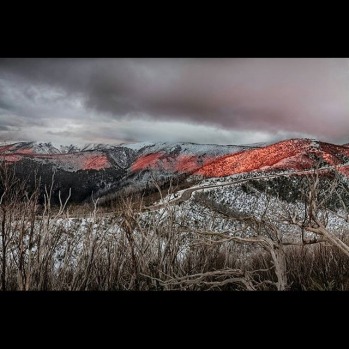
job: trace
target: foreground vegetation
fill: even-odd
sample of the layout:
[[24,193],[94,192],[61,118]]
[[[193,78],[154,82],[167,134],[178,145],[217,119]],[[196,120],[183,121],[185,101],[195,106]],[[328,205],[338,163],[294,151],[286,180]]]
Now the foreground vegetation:
[[[149,213],[145,221],[142,217],[143,201],[142,196],[125,196],[115,201],[112,212],[104,213],[96,201],[83,207],[69,206],[69,195],[65,198],[59,198],[59,207],[52,207],[52,187],[46,187],[43,203],[39,204],[39,185],[29,193],[25,182],[18,180],[11,168],[4,165],[1,169],[0,227],[0,266],[1,290],[307,290],[349,290],[349,257],[347,236],[339,238],[326,229],[326,215],[323,214],[326,202],[323,198],[333,194],[340,186],[339,182],[320,192],[318,188],[318,176],[311,177],[304,191],[305,215],[302,220],[290,211],[284,213],[283,220],[299,228],[301,239],[290,242],[285,240],[277,224],[266,217],[238,216],[228,209],[216,209],[237,222],[239,227],[236,231],[220,232],[190,227],[187,222],[175,219],[175,206],[164,207],[162,215]],[[313,234],[310,239],[306,232]]]

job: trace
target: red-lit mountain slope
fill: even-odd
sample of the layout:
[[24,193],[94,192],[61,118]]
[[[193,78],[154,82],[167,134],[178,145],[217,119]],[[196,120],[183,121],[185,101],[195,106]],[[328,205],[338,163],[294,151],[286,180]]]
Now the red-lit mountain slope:
[[349,154],[349,148],[322,142],[313,141],[308,139],[291,139],[256,149],[252,149],[229,155],[224,156],[219,159],[201,167],[195,174],[202,175],[206,177],[221,177],[241,173],[256,171],[285,170],[300,171],[314,168],[318,165],[323,166],[341,165],[337,169],[345,174],[349,174],[348,168]]
[[105,170],[111,168],[126,170],[129,175],[145,171],[153,171],[167,175],[176,174],[194,174],[206,177],[221,177],[241,173],[247,173],[253,171],[287,170],[300,171],[313,168],[317,165],[325,166],[334,165],[344,174],[349,175],[349,145],[337,145],[306,139],[291,139],[269,145],[249,147],[238,146],[202,145],[190,143],[157,143],[140,146],[133,145],[129,147],[125,145],[114,146],[97,144],[86,146],[81,149],[77,147],[69,147],[70,151],[55,148],[49,143],[21,142],[4,145],[0,145],[0,159],[12,163],[21,162],[21,160],[30,160],[34,163],[41,164],[49,164],[66,171],[93,170]]
[[82,197],[87,198],[93,192],[95,197],[115,193],[124,188],[130,187],[134,190],[143,190],[150,187],[149,181],[153,178],[164,184],[170,178],[177,178],[182,180],[190,175],[206,177],[222,177],[237,174],[254,172],[283,171],[298,172],[318,167],[325,168],[333,165],[343,174],[349,176],[349,147],[345,145],[337,145],[306,139],[292,139],[273,144],[265,145],[240,146],[232,145],[204,145],[189,143],[145,143],[126,145],[89,145],[81,148],[74,146],[55,148],[49,143],[21,142],[0,145],[0,161],[16,165],[16,171],[24,177],[33,176],[37,171],[45,183],[50,183],[52,176],[52,170],[56,172],[57,188],[73,188],[76,193],[76,202]]
[[[53,172],[54,174],[53,200],[59,201],[59,192],[66,196],[71,187],[71,200],[74,202],[82,202],[90,199],[93,194],[94,198],[103,196],[107,192],[111,191],[116,192],[119,187],[123,183],[122,179],[126,176],[130,166],[134,161],[137,155],[135,151],[126,147],[114,146],[89,145],[82,148],[76,146],[72,146],[56,148],[49,143],[23,142],[19,142],[11,144],[0,144],[0,167],[5,163],[14,166],[17,176],[21,179],[25,179],[30,190],[38,181],[40,184],[40,192],[45,193],[45,187],[52,184]],[[0,192],[2,182],[0,178]]]
[[49,163],[53,165],[57,166],[68,171],[88,170],[89,169],[99,170],[101,169],[108,168],[111,166],[105,154],[85,153],[63,154],[40,154],[30,153],[28,149],[28,152],[20,152],[4,154],[5,153],[0,153],[0,157],[6,161],[14,163],[25,159],[30,159],[42,163]]
[[23,160],[33,160],[38,163],[45,164],[50,164],[68,171],[89,170],[98,170],[112,167],[107,157],[107,155],[102,152],[94,151],[78,151],[70,153],[62,153],[56,148],[49,143],[20,142],[12,144],[0,146],[0,160],[4,160],[7,162],[14,163]]
[[225,155],[229,155],[249,149],[253,148],[249,146],[223,145],[204,145],[189,143],[158,143],[141,149],[137,158],[131,166],[131,171],[136,172],[144,170],[157,171],[168,173],[189,174],[194,172],[204,166],[220,158]]

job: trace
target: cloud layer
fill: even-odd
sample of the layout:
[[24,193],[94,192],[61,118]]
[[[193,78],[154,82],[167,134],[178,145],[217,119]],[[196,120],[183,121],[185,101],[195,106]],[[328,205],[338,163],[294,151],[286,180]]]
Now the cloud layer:
[[113,143],[135,141],[188,141],[206,143],[232,144],[271,141],[289,137],[306,136],[338,143],[349,142],[349,59],[284,59],[270,58],[266,59],[0,59],[0,137],[4,140],[42,140],[63,143],[109,142]]

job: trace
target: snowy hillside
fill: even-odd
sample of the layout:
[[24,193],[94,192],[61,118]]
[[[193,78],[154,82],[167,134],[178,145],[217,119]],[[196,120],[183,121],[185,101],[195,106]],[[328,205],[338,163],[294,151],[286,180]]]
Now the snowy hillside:
[[87,198],[93,194],[101,197],[108,195],[117,196],[121,190],[128,190],[133,192],[152,191],[155,187],[155,181],[164,190],[173,179],[177,184],[186,187],[190,186],[192,181],[230,178],[237,175],[251,175],[255,176],[273,173],[298,173],[304,175],[317,168],[322,175],[327,176],[329,172],[335,170],[346,179],[349,175],[349,147],[336,145],[309,139],[291,139],[267,145],[257,144],[247,146],[231,145],[198,144],[186,142],[161,142],[157,143],[145,142],[117,145],[93,143],[80,147],[75,145],[65,146],[55,146],[50,143],[38,142],[26,142],[4,143],[0,145],[0,160],[16,165],[17,170],[24,176],[30,176],[37,172],[42,178],[51,179],[53,170],[57,173],[56,179],[61,181],[56,184],[64,190],[68,190],[71,186],[73,191],[80,193],[77,197]]

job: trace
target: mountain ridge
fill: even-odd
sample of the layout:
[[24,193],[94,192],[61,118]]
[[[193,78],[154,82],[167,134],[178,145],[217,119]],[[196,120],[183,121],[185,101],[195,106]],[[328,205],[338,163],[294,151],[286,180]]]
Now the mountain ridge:
[[147,142],[113,145],[109,144],[91,143],[81,147],[72,145],[58,149],[49,142],[16,142],[8,144],[0,144],[0,162],[15,164],[16,170],[24,177],[33,177],[36,172],[43,178],[43,182],[47,184],[52,177],[52,172],[56,173],[56,191],[62,190],[66,192],[70,188],[77,191],[76,200],[88,200],[92,195],[100,197],[128,188],[137,191],[147,190],[154,187],[154,180],[166,187],[172,178],[182,183],[194,177],[198,180],[208,178],[217,178],[245,174],[278,172],[295,173],[317,168],[321,166],[322,170],[336,169],[339,173],[347,178],[349,174],[349,145],[337,145],[307,138],[293,138],[266,145],[229,145],[199,144],[188,142]]

